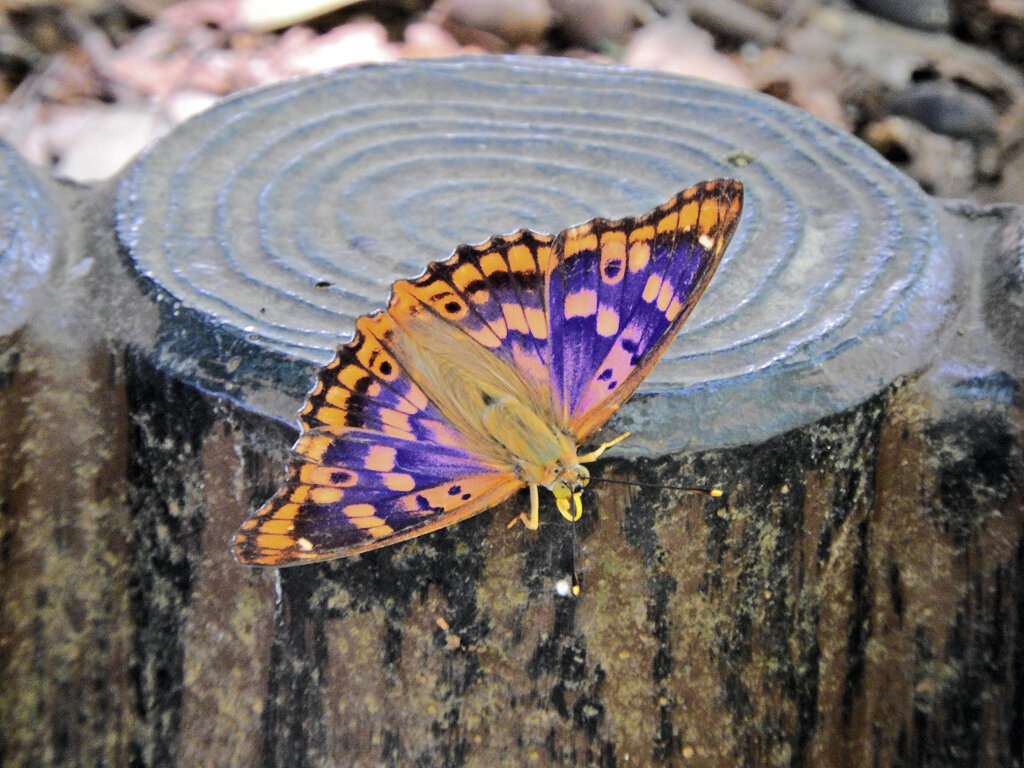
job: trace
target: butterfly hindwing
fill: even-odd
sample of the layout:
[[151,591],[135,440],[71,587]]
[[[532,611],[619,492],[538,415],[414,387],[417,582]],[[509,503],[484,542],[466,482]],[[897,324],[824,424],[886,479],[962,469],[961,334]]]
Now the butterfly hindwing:
[[[523,485],[512,476],[492,472],[456,473],[443,455],[430,451],[436,463],[430,467],[403,465],[400,449],[385,444],[374,433],[366,433],[366,449],[361,461],[352,461],[344,465],[304,462],[298,457],[291,463],[287,483],[239,530],[235,540],[235,556],[243,563],[279,566],[349,555],[397,542],[455,523],[497,504],[510,496]],[[345,451],[351,458],[354,435],[348,434],[340,438],[331,435],[329,444],[349,443]],[[367,469],[366,464],[387,466],[395,462],[390,470]]]
[[561,233],[554,242],[555,257],[547,288],[550,341],[553,352],[551,369],[552,387],[561,391],[569,428],[580,441],[597,430],[638,387],[674,338],[713,274],[738,222],[742,204],[742,187],[738,182],[719,180],[697,185],[677,195],[672,201],[638,218],[611,222],[599,219]]
[[264,565],[286,565],[347,555],[395,542],[456,522],[502,501],[523,485],[504,468],[471,451],[390,353],[384,341],[395,328],[386,314],[360,318],[353,342],[340,348],[334,360],[323,371],[299,418],[303,431],[295,446],[286,484],[239,530],[234,543],[235,556],[240,562]]

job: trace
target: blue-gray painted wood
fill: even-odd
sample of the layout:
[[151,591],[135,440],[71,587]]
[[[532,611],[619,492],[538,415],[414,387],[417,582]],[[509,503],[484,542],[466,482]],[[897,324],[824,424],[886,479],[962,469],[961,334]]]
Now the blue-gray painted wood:
[[[549,233],[596,216],[617,217],[641,213],[701,179],[731,175],[746,184],[744,219],[721,268],[674,346],[612,426],[636,430],[623,452],[651,453],[754,442],[848,408],[930,362],[943,321],[949,316],[956,261],[941,240],[933,200],[865,145],[813,117],[767,97],[673,76],[552,59],[470,57],[353,68],[239,94],[183,125],[148,151],[124,175],[117,193],[117,230],[122,247],[165,315],[156,357],[162,366],[290,424],[316,369],[351,335],[356,317],[384,307],[394,279],[419,275],[428,261],[446,258],[457,245],[526,226]],[[288,394],[275,400],[266,396],[267,388]]]
[[0,142],[0,336],[9,334],[20,328],[29,317],[61,250],[61,216],[46,183],[21,156],[5,143]]

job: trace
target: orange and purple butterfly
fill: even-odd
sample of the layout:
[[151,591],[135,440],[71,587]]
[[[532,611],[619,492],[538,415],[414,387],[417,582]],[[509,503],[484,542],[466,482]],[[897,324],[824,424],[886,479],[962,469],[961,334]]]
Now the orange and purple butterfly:
[[244,564],[279,566],[343,557],[399,542],[456,523],[502,502],[528,486],[531,509],[511,520],[536,530],[539,523],[539,487],[550,489],[562,516],[575,521],[582,513],[581,493],[590,478],[586,466],[626,434],[582,454],[580,448],[634,392],[669,346],[715,271],[740,219],[744,190],[738,181],[722,179],[700,183],[642,216],[615,221],[597,219],[550,237],[525,230],[475,246],[460,246],[448,261],[431,263],[419,279],[395,282],[388,310],[358,319],[354,337],[323,370],[299,415],[301,430],[283,487],[239,529],[234,540],[234,557]]

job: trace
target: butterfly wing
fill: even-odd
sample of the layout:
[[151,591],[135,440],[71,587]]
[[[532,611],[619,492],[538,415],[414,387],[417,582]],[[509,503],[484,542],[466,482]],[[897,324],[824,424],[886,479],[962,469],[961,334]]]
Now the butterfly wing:
[[358,320],[356,336],[323,371],[300,415],[302,428],[284,486],[237,531],[233,554],[241,563],[279,566],[347,556],[414,537],[469,517],[506,499],[524,485],[504,467],[476,453],[436,409],[378,338],[394,326],[390,316],[380,314]]
[[550,391],[547,306],[543,292],[551,260],[551,236],[523,230],[512,235],[493,238],[479,246],[462,245],[448,261],[429,264],[424,275],[414,280],[396,282],[388,311],[402,325],[417,313],[426,312],[449,328],[451,342],[473,347],[474,342],[490,352],[521,378],[531,397],[547,399]]
[[[557,446],[543,444],[566,426],[580,442],[595,430],[628,398],[664,352],[708,282],[736,226],[742,203],[741,184],[721,179],[695,186],[643,217],[612,222],[599,219],[552,237],[524,231],[477,246],[461,246],[449,260],[431,264],[419,279],[395,282],[388,312],[359,319],[356,336],[323,371],[300,416],[303,433],[296,444],[287,482],[237,533],[233,552],[243,564],[282,565],[342,557],[400,541],[455,523],[503,501],[524,486],[509,455],[528,454],[538,461]],[[499,391],[531,412],[504,421],[499,441],[481,416],[492,392]],[[435,356],[445,358],[448,368],[433,366]]]
[[744,193],[740,182],[724,179],[701,183],[680,193],[669,202],[640,217],[612,222],[599,219],[563,232],[555,239],[546,293],[549,328],[551,386],[556,391],[552,399],[562,404],[561,418],[580,442],[595,431],[622,405],[646,377],[677,334],[716,269],[738,223]]

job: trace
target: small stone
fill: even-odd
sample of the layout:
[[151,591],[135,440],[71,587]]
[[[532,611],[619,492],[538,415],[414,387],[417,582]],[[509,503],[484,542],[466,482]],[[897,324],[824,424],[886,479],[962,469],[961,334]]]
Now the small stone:
[[461,43],[485,45],[499,41],[513,47],[541,42],[553,23],[553,12],[547,0],[443,0],[434,7],[444,20],[443,27]]
[[742,69],[726,56],[716,51],[710,33],[700,29],[687,20],[676,18],[649,25],[638,32],[632,37],[623,54],[623,63],[633,67],[651,69],[705,79],[727,85],[745,88],[751,87],[751,82]]
[[643,17],[643,9],[636,0],[550,0],[558,26],[570,43],[594,50],[599,50],[610,45],[623,45],[639,25]]
[[991,141],[997,133],[999,117],[992,103],[981,94],[964,89],[951,82],[939,80],[930,80],[914,84],[904,90],[891,94],[886,101],[887,113],[911,119],[924,125],[933,132],[959,139],[967,139],[977,142]]
[[944,31],[949,29],[952,17],[948,0],[855,0],[856,4],[864,10],[884,19],[912,28],[935,31]]

